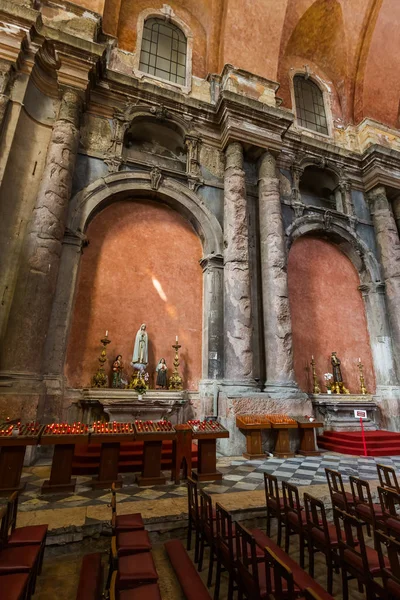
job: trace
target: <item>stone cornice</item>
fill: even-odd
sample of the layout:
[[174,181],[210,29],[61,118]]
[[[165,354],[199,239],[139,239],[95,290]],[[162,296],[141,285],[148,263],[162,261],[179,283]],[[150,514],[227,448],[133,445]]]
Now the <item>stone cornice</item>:
[[377,186],[382,185],[395,188],[400,190],[400,152],[383,146],[373,145],[365,151],[361,158],[360,168],[362,169],[364,185],[366,192]]

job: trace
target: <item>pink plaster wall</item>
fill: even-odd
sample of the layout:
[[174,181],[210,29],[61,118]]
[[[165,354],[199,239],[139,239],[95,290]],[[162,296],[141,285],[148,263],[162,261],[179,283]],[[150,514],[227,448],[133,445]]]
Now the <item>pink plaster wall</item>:
[[304,237],[294,243],[289,254],[288,273],[289,296],[292,321],[295,375],[300,388],[307,392],[312,391],[312,381],[310,377],[309,364],[312,355],[315,355],[317,375],[325,393],[326,388],[322,386],[324,373],[331,372],[330,355],[335,350],[342,363],[342,373],[345,384],[351,393],[359,393],[359,383],[357,362],[360,356],[363,363],[367,388],[369,392],[375,392],[375,381],[369,337],[363,301],[359,289],[359,279],[358,274],[349,259],[334,245],[326,241],[314,238]]
[[82,257],[75,305],[67,353],[65,372],[69,386],[76,387],[88,386],[97,366],[101,345],[99,341],[108,329],[111,342],[108,347],[108,373],[115,355],[121,354],[129,377],[133,369],[129,365],[132,355],[135,336],[141,323],[146,323],[149,337],[149,372],[154,381],[154,371],[159,358],[165,357],[171,375],[174,350],[170,347],[178,334],[181,345],[181,369],[186,389],[197,389],[201,373],[202,315],[202,272],[199,262],[202,255],[201,243],[189,223],[180,214],[165,206],[151,201],[119,201],[106,208],[93,219],[87,230],[89,244]]

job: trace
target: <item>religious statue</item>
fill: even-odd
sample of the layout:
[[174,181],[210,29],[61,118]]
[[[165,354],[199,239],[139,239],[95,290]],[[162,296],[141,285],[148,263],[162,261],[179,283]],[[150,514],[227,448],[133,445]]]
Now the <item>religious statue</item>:
[[349,390],[344,386],[341,370],[341,361],[337,356],[337,352],[332,352],[331,359],[332,368],[333,372],[333,380],[332,387],[337,394],[350,394]]
[[144,371],[148,363],[148,335],[146,329],[146,325],[142,324],[136,335],[134,349],[131,363],[134,368],[140,371]]
[[122,355],[118,355],[113,363],[112,370],[113,377],[112,378],[112,388],[121,388],[122,386],[122,369],[123,371]]
[[166,362],[164,358],[161,358],[156,368],[157,376],[156,383],[156,387],[161,388],[167,388],[167,367]]

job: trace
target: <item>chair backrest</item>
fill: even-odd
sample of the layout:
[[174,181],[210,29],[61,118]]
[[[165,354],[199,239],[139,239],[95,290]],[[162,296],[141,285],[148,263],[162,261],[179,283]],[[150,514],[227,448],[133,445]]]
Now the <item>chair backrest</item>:
[[203,527],[208,535],[212,537],[213,531],[213,521],[212,500],[210,495],[206,491],[199,489],[200,507],[200,517]]
[[17,516],[18,512],[18,491],[14,491],[8,499],[7,504],[7,521],[8,533],[14,531],[16,527]]
[[356,517],[334,506],[333,511],[334,519],[341,558],[344,562],[344,552],[347,550],[358,558],[350,564],[359,563],[361,558],[362,570],[365,574],[369,572],[369,568],[363,532],[363,523]]
[[[317,545],[328,549],[330,544],[330,539],[327,519],[326,516],[325,506],[323,502],[307,493],[304,493],[304,500],[308,529],[313,539],[314,544],[317,540]],[[318,531],[323,535],[314,535]],[[322,543],[318,543],[320,539]]]
[[249,599],[260,598],[260,596],[256,542],[250,531],[238,523],[235,524],[236,540],[236,566],[239,578],[239,587],[242,593]]
[[226,546],[229,559],[233,564],[235,557],[234,558],[233,534],[233,520],[231,514],[220,504],[216,502],[216,513],[217,545],[220,547]]
[[268,505],[270,499],[275,500],[277,510],[281,509],[280,508],[280,498],[278,482],[277,477],[274,476],[265,472],[264,473],[264,486],[265,490],[266,504]]
[[[384,588],[385,588],[393,594],[393,597],[400,597],[400,542],[378,530],[375,530],[375,544],[378,554]],[[386,555],[389,562],[389,567],[385,562],[385,557]],[[396,590],[397,594],[392,593]]]
[[287,514],[291,512],[295,513],[298,517],[299,528],[302,526],[302,520],[301,515],[302,507],[299,496],[298,488],[292,484],[282,481],[282,487],[284,503],[285,510]]
[[0,548],[6,546],[8,539],[8,516],[7,509],[8,508],[4,507],[0,509],[0,519],[1,523],[0,530]]
[[[273,598],[276,600],[280,600],[283,598],[295,598],[293,574],[291,570],[282,560],[277,557],[273,551],[268,548],[264,548],[265,556],[266,580],[267,598]],[[271,569],[273,572],[273,581],[271,577]]]
[[188,477],[187,479],[188,499],[188,512],[189,516],[195,524],[198,522],[199,516],[199,510],[198,491],[197,484],[192,478]]
[[377,491],[378,489],[379,498],[383,515],[387,518],[390,517],[400,519],[400,494],[396,490],[391,488],[378,486]]
[[400,487],[397,478],[395,469],[392,467],[380,464],[377,464],[377,469],[380,485],[385,488],[386,487],[394,489],[400,494]]
[[346,495],[341,474],[336,471],[331,469],[325,468],[326,475],[331,498],[332,506],[339,506],[339,508],[344,508],[347,513],[348,511],[348,504]]
[[353,499],[356,508],[361,504],[366,506],[370,509],[369,513],[374,526],[376,521],[375,514],[370,488],[369,482],[358,478],[353,476],[349,477]]

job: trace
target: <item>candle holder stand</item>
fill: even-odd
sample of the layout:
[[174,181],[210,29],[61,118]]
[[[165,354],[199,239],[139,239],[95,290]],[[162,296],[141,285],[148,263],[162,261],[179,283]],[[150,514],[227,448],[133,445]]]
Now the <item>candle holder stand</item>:
[[173,364],[174,366],[174,370],[173,374],[169,377],[169,390],[183,390],[182,379],[178,370],[180,364],[179,359],[178,350],[182,346],[177,343],[171,346],[175,349],[175,356]]
[[316,373],[315,365],[315,361],[313,357],[311,361],[311,362],[313,382],[313,394],[315,395],[319,395],[321,392]]
[[108,377],[105,372],[104,365],[107,360],[106,350],[107,346],[111,341],[107,336],[100,340],[103,346],[99,359],[98,358],[99,363],[99,367],[97,371],[93,377],[91,387],[94,388],[108,388],[109,384]]
[[363,371],[363,365],[360,361],[358,364],[359,371],[360,385],[360,393],[363,395],[367,395],[368,393],[367,389],[366,389],[364,376]]

